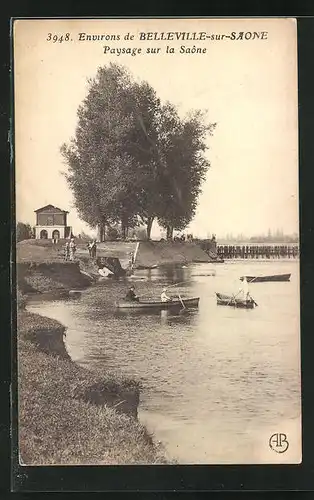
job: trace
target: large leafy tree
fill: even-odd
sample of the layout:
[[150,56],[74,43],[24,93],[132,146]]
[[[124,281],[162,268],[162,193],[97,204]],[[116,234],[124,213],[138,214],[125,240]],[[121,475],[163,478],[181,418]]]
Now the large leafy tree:
[[155,217],[166,228],[170,237],[174,228],[179,229],[185,227],[193,217],[201,184],[209,164],[204,155],[206,148],[205,135],[212,132],[214,126],[204,124],[204,117],[200,112],[196,112],[186,119],[181,120],[175,107],[168,103],[162,105],[153,88],[146,82],[136,82],[125,68],[115,64],[99,68],[95,79],[89,80],[89,92],[78,111],[78,123],[75,136],[69,143],[62,146],[61,150],[68,166],[67,179],[74,196],[75,204],[81,218],[93,227],[120,223],[124,238],[128,229],[140,223],[146,224],[148,239]]
[[[67,179],[74,194],[75,204],[78,211],[83,220],[94,227],[103,222],[119,217],[118,210],[119,202],[114,195],[118,188],[112,182],[115,178],[114,174],[119,172],[119,164],[121,160],[118,142],[123,136],[128,125],[119,98],[123,85],[128,83],[121,80],[126,77],[110,68],[107,75],[99,71],[96,80],[90,82],[90,89],[88,95],[78,110],[78,124],[75,137],[68,145],[63,144],[61,151],[68,164],[69,169]],[[114,199],[115,205],[111,204]]]
[[151,141],[156,141],[155,133],[156,108],[160,105],[155,92],[147,83],[134,83],[128,72],[122,67],[112,64],[108,67],[100,68],[95,79],[90,81],[89,93],[78,110],[78,124],[75,136],[68,145],[63,144],[61,151],[68,165],[67,180],[74,194],[75,204],[80,216],[91,226],[121,222],[123,235],[125,235],[127,228],[135,226],[139,216],[148,221],[149,211],[146,195],[148,185],[151,181],[150,169],[154,162]]

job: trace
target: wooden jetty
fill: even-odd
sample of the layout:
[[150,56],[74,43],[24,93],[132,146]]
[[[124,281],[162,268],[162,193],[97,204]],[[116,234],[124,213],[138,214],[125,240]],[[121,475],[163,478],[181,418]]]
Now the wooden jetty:
[[220,258],[224,260],[229,259],[272,259],[289,258],[294,259],[299,257],[299,245],[217,245],[217,254]]

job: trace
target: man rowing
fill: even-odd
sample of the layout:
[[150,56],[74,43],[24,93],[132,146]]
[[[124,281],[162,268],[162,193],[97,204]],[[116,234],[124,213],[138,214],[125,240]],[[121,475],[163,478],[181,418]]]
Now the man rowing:
[[139,298],[136,294],[135,291],[135,287],[133,286],[131,286],[126,295],[125,298],[126,301],[134,301],[139,302]]

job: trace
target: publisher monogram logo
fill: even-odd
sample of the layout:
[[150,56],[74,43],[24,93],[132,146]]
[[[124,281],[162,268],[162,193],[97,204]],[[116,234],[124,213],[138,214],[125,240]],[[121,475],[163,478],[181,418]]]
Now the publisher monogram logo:
[[284,433],[275,433],[270,437],[269,441],[269,445],[271,449],[278,453],[282,453],[286,452],[289,446],[289,443],[287,439],[287,435]]

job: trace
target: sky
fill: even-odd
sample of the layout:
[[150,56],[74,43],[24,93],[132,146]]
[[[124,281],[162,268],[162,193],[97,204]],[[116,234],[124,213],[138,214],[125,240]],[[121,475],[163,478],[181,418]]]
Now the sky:
[[[67,170],[60,154],[60,146],[74,136],[77,119],[77,110],[88,91],[88,79],[95,76],[98,67],[113,62],[125,65],[137,80],[146,80],[154,87],[162,101],[168,100],[177,105],[182,116],[191,109],[206,109],[209,122],[217,123],[213,138],[209,137],[207,154],[211,164],[199,200],[197,212],[188,229],[196,236],[205,237],[212,233],[222,237],[228,233],[254,235],[280,229],[289,234],[298,232],[298,133],[296,24],[293,19],[197,20],[186,19],[56,20],[19,20],[14,23],[14,79],[16,202],[17,220],[35,224],[35,210],[49,203],[69,211],[68,223],[72,225],[75,233],[91,230],[79,219],[74,207],[74,201],[62,172]],[[214,34],[228,34],[232,32],[267,32],[267,38],[251,40],[221,40],[181,41],[139,40],[140,32],[182,32]],[[79,41],[79,33],[94,34],[120,35],[120,41]],[[104,44],[113,49],[126,47],[141,48],[143,52],[134,56],[104,53]],[[207,49],[205,54],[179,54],[180,45]],[[69,33],[70,41],[48,41],[49,33],[59,35]],[[160,48],[159,54],[146,54],[147,48]],[[166,53],[167,44],[175,49],[175,54]],[[134,40],[123,40],[127,33],[134,34]],[[160,236],[156,224],[153,228],[153,236]]]

